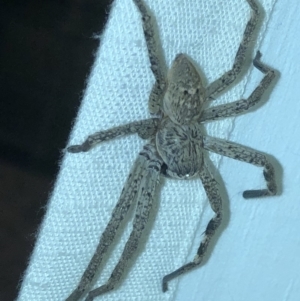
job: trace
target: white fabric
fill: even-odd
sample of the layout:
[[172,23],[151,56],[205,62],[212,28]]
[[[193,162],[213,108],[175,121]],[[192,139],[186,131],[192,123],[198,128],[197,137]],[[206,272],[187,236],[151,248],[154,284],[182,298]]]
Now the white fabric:
[[[62,162],[61,170],[57,179],[29,266],[25,275],[18,300],[23,301],[47,300],[62,301],[70,294],[77,284],[95,249],[100,235],[108,221],[112,210],[117,201],[126,178],[134,160],[145,142],[136,136],[122,138],[100,145],[87,153],[73,154],[66,154]],[[101,42],[69,144],[77,144],[83,142],[88,135],[97,131],[148,117],[147,104],[148,98],[154,79],[151,73],[139,13],[131,0],[117,0],[113,5],[107,26],[101,38]],[[212,215],[200,179],[186,181],[164,180],[153,221],[149,226],[149,235],[139,251],[136,258],[120,287],[98,300],[133,300],[140,301],[177,300],[176,289],[179,279],[169,282],[169,292],[162,294],[161,287],[162,277],[193,258],[200,235],[192,248],[196,232],[203,232],[208,220]],[[148,4],[156,18],[166,61],[169,66],[177,53],[183,52],[192,57],[204,74],[208,83],[212,81],[230,69],[244,29],[251,11],[245,0],[220,1],[216,0],[147,0]],[[104,283],[118,260],[130,230],[130,223],[124,234],[113,250],[96,283],[95,287]],[[228,138],[232,128],[232,119],[209,124],[207,128],[209,135]],[[248,76],[245,76],[241,82],[213,103],[215,104],[232,101],[242,97]],[[259,0],[265,11],[264,19],[256,46],[258,47],[275,0]],[[218,164],[219,156],[212,156],[213,161]],[[197,297],[179,300],[200,300]]]

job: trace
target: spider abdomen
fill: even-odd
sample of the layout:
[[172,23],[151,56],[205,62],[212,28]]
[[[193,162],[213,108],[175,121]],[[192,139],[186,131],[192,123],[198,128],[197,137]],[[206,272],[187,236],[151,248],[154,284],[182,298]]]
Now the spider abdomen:
[[167,116],[162,122],[161,126],[156,136],[156,147],[162,159],[167,166],[166,175],[176,178],[187,178],[192,177],[198,174],[202,167],[203,161],[203,142],[202,133],[199,125],[192,124],[186,125],[180,125],[173,123]]

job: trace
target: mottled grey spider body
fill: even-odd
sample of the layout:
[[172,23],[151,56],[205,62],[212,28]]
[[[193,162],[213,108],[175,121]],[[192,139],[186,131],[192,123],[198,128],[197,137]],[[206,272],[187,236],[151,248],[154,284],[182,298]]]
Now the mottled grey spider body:
[[203,147],[201,127],[198,121],[202,112],[205,99],[205,91],[199,74],[186,55],[180,53],[175,59],[169,71],[167,79],[168,85],[163,100],[163,118],[156,136],[156,148],[161,158],[168,168],[166,170],[166,175],[179,179],[191,177],[197,175],[201,171],[203,163]]
[[[208,157],[204,155],[206,151],[210,151],[264,168],[263,173],[267,185],[266,189],[245,191],[243,197],[248,198],[276,195],[274,168],[263,154],[244,146],[220,139],[207,136],[202,129],[202,122],[233,116],[244,113],[251,107],[257,104],[275,76],[274,71],[260,61],[261,55],[258,51],[253,62],[254,66],[264,74],[264,78],[247,99],[242,99],[226,104],[205,108],[205,104],[211,101],[231,84],[240,73],[245,61],[245,56],[253,35],[259,16],[259,10],[254,0],[246,0],[253,11],[246,26],[242,40],[237,52],[232,68],[221,77],[205,88],[202,83],[200,76],[190,59],[184,54],[177,55],[168,73],[167,78],[163,75],[161,62],[157,54],[157,46],[150,15],[142,0],[133,0],[142,15],[143,27],[152,71],[156,80],[149,98],[149,111],[153,114],[153,118],[131,123],[108,130],[99,132],[89,136],[83,144],[70,146],[66,149],[72,153],[85,152],[98,143],[109,140],[122,135],[136,133],[148,142],[140,153],[129,175],[118,202],[113,210],[111,218],[101,237],[96,250],[76,289],[66,300],[71,301],[79,300],[84,293],[89,292],[85,301],[91,301],[95,297],[113,289],[120,281],[127,264],[137,249],[140,238],[148,220],[154,197],[161,175],[182,179],[199,176],[202,182],[210,203],[211,207],[215,214],[208,224],[196,255],[193,261],[181,267],[163,278],[163,291],[167,290],[167,282],[201,263],[206,252],[208,244],[222,220],[222,201],[217,182],[209,171],[207,164]],[[133,224],[133,228],[122,254],[107,283],[96,289],[88,291],[105,253],[113,241],[120,224],[134,203],[137,203]]]

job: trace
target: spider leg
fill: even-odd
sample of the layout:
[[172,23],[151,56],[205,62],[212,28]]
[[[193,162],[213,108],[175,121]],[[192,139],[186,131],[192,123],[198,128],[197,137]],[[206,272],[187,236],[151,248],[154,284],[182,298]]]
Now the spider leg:
[[271,196],[276,194],[277,190],[275,179],[275,173],[274,168],[268,160],[265,155],[252,149],[245,146],[214,137],[205,136],[203,140],[204,145],[203,148],[209,151],[211,151],[230,158],[238,160],[255,165],[256,166],[263,167],[263,174],[267,185],[267,189],[255,190],[247,190],[243,192],[243,197],[247,199],[248,198],[254,198],[267,196]]
[[264,93],[270,85],[273,80],[274,80],[275,76],[275,72],[270,68],[264,64],[260,60],[261,54],[258,50],[253,61],[254,66],[266,75],[264,77],[260,83],[251,94],[247,99],[243,99],[226,104],[211,107],[203,111],[199,121],[201,122],[220,119],[227,117],[234,116],[246,112],[250,108],[260,102]]
[[163,279],[162,283],[162,287],[163,293],[168,290],[167,283],[171,280],[201,264],[209,243],[214,234],[221,223],[222,219],[222,200],[218,189],[218,185],[217,181],[213,178],[208,169],[205,163],[200,174],[200,178],[202,182],[208,198],[212,209],[215,213],[215,215],[209,222],[207,226],[205,231],[203,240],[201,242],[196,255],[193,261],[186,264],[181,267],[173,272],[167,275]]
[[138,202],[135,215],[133,222],[133,228],[128,240],[127,241],[120,259],[107,282],[103,285],[89,292],[85,301],[92,301],[95,297],[105,293],[113,289],[120,281],[125,268],[137,249],[139,241],[147,223],[152,206],[154,197],[159,181],[161,166],[163,162],[154,154],[155,150],[154,145],[151,150],[149,147],[140,154],[145,156],[147,162],[144,170],[141,174],[142,178],[137,196]]
[[128,177],[118,202],[115,207],[112,213],[111,218],[106,228],[101,236],[100,241],[95,252],[79,282],[77,287],[65,301],[77,301],[86,291],[89,287],[100,265],[104,255],[113,241],[119,227],[122,221],[128,212],[132,204],[136,201],[139,196],[141,183],[143,179],[145,166],[149,169],[153,164],[151,161],[149,164],[149,156],[153,151],[153,146],[149,145],[145,145],[135,162],[133,167]]
[[159,57],[158,49],[157,44],[157,38],[155,37],[155,33],[153,25],[152,17],[149,12],[143,0],[132,0],[135,4],[140,12],[142,18],[143,28],[145,38],[147,46],[151,69],[156,81],[152,89],[149,99],[149,109],[150,113],[155,114],[159,113],[161,109],[161,103],[164,92],[166,85],[166,80],[163,71],[165,69],[163,64]]
[[156,133],[156,130],[158,125],[159,119],[155,118],[151,118],[153,119],[148,119],[130,123],[125,125],[120,126],[107,130],[101,131],[91,135],[80,145],[74,145],[67,147],[67,151],[71,153],[86,152],[90,150],[94,146],[99,143],[110,140],[117,137],[129,134],[137,133],[141,138],[145,139],[149,138]]
[[248,3],[252,10],[251,17],[248,22],[244,31],[243,37],[235,57],[234,63],[231,69],[218,79],[213,82],[208,86],[207,91],[207,100],[212,100],[216,98],[216,96],[229,86],[237,77],[240,73],[245,62],[246,53],[248,49],[253,38],[252,38],[257,24],[260,12],[257,5],[254,0],[247,0]]

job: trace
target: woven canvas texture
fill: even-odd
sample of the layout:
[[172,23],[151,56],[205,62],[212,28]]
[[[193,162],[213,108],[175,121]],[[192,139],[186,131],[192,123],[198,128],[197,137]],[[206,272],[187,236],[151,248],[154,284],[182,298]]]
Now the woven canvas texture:
[[[145,142],[136,136],[128,136],[102,144],[87,153],[65,154],[57,180],[47,208],[47,212],[39,231],[37,242],[24,278],[18,300],[23,301],[63,301],[75,288],[95,249],[101,234],[109,220],[112,210],[117,201],[133,162]],[[101,45],[97,53],[84,96],[70,139],[69,144],[81,144],[89,134],[133,121],[148,118],[147,101],[154,79],[149,67],[149,62],[139,14],[132,0],[115,0],[106,28],[101,37]],[[149,230],[120,287],[98,300],[163,301],[176,300],[176,287],[179,280],[170,281],[168,293],[161,293],[161,277],[171,272],[192,258],[196,250],[192,248],[196,230],[204,228],[203,213],[212,216],[207,199],[199,179],[184,181],[162,179],[162,186],[149,226]],[[209,83],[230,69],[247,21],[250,15],[250,8],[245,0],[146,0],[156,20],[165,59],[169,67],[177,53],[187,53],[194,60],[204,76],[204,82]],[[130,221],[125,228],[122,235],[111,251],[94,286],[104,284],[118,260],[131,228]],[[207,134],[228,139],[233,126],[233,118],[207,124]],[[241,98],[253,66],[240,83],[216,100],[214,104],[229,102]],[[275,0],[259,0],[265,12],[264,18],[255,47],[257,50]],[[220,157],[212,155],[212,159],[217,167]]]

